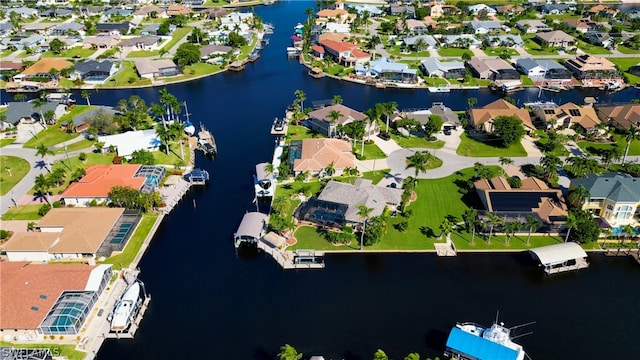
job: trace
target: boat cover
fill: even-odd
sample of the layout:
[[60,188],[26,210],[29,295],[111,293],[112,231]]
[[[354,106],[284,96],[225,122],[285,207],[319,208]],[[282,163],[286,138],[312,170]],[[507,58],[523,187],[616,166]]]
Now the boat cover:
[[543,265],[547,266],[561,264],[569,260],[579,259],[588,257],[586,253],[577,243],[569,242],[536,248],[530,250],[540,261]]
[[518,355],[517,351],[502,345],[464,331],[456,327],[454,327],[450,333],[445,347],[450,351],[457,354],[461,354],[465,356],[480,360],[516,360]]

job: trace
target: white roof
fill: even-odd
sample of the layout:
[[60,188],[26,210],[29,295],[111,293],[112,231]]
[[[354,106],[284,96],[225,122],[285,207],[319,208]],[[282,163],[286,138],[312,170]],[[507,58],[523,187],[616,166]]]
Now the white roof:
[[109,269],[111,268],[112,264],[102,264],[95,267],[91,272],[87,281],[86,285],[85,290],[90,291],[98,291],[103,278],[103,274]]
[[268,221],[268,215],[262,213],[256,212],[250,212],[245,214],[238,229],[235,234],[236,238],[246,237],[250,237],[256,239],[261,238],[264,230]]
[[117,149],[118,156],[130,156],[135,150],[153,150],[159,147],[161,143],[156,134],[155,128],[145,130],[131,131],[119,134],[103,136],[99,136],[98,142],[104,142],[106,148],[114,145]]
[[564,243],[541,247],[530,250],[540,261],[544,266],[560,264],[569,260],[578,259],[587,257],[586,252],[581,248],[579,244],[572,242]]

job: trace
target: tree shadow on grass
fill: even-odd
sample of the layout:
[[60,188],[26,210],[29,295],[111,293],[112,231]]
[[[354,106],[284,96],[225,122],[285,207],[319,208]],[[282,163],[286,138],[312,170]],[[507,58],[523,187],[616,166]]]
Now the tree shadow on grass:
[[436,236],[432,228],[425,226],[421,226],[419,229],[421,234],[422,234],[428,238],[435,238]]

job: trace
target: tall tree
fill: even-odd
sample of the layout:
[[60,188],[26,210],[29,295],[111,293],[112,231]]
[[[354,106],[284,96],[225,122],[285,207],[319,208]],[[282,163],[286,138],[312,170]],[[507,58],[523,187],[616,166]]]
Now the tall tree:
[[623,158],[622,163],[623,165],[626,161],[631,143],[635,140],[639,139],[640,137],[640,130],[636,127],[632,125],[631,126],[626,133],[625,138],[627,143],[625,149],[624,155]]
[[336,171],[334,166],[334,162],[332,160],[332,162],[328,164],[326,168],[324,169],[327,175],[327,176],[332,177],[335,173]]
[[433,155],[428,152],[424,151],[419,151],[406,158],[406,169],[414,168],[415,174],[415,178],[417,178],[420,172],[425,172],[427,169],[427,162],[431,159]]
[[552,155],[546,155],[540,159],[540,164],[544,170],[545,179],[549,179],[557,175],[557,170],[558,166],[562,164],[562,160],[558,156]]
[[499,163],[503,166],[507,165],[507,168],[515,162],[510,158],[508,157],[500,157],[499,159]]
[[46,145],[42,144],[39,144],[36,148],[36,156],[40,156],[44,163],[44,167],[50,172],[49,165],[46,159],[47,155],[53,155],[54,153],[53,151],[49,149]]
[[339,95],[334,95],[332,100],[332,104],[336,105],[337,104],[342,104],[343,102],[343,98]]
[[40,197],[44,198],[47,203],[49,203],[48,194],[51,187],[51,183],[48,178],[43,175],[44,174],[40,174],[35,178],[34,183],[34,188],[36,192]]
[[[336,110],[332,110],[327,116],[330,120],[331,125],[333,126],[337,123],[340,118],[344,116],[340,111]],[[331,131],[329,135],[331,137],[335,136],[335,129]]]
[[90,99],[90,94],[88,90],[82,90],[81,93],[81,97],[85,99],[87,103],[88,106],[91,106]]
[[569,191],[568,198],[569,202],[572,206],[577,208],[581,208],[585,201],[590,198],[590,194],[587,188],[583,185],[579,185],[579,186],[574,188]]
[[571,230],[576,227],[577,223],[577,219],[573,211],[569,211],[571,212],[568,212],[566,220],[565,227],[567,230],[565,241],[566,242],[568,241],[571,233]]
[[541,225],[541,223],[539,219],[531,215],[527,215],[526,220],[524,224],[525,227],[528,228],[528,235],[526,245],[528,246],[530,245],[530,241],[531,235],[534,229],[538,229],[536,228]]
[[376,47],[381,44],[382,44],[382,40],[379,35],[374,35],[367,41],[366,45],[366,49],[371,50],[372,54],[371,59],[373,60],[375,59],[376,51]]
[[470,110],[471,109],[472,109],[478,101],[478,99],[474,97],[470,97],[466,99]]
[[468,208],[470,209],[465,210],[462,216],[464,222],[467,230],[472,232],[472,236],[470,244],[475,246],[475,239],[476,229],[480,223],[477,217],[477,210],[472,208]]
[[521,229],[522,224],[516,221],[511,221],[513,222],[509,222],[505,223],[504,227],[504,231],[507,236],[506,241],[506,245],[509,246],[511,240],[515,233]]
[[453,230],[455,225],[450,219],[449,217],[445,217],[443,221],[439,226],[440,232],[441,230],[441,236],[440,234],[441,239],[447,239],[449,235]]
[[507,147],[520,142],[526,133],[521,121],[517,117],[511,116],[499,116],[494,119],[493,125],[493,134],[501,138],[504,146]]
[[296,89],[294,93],[295,97],[295,102],[299,104],[299,106],[300,112],[304,113],[304,102],[306,99],[306,95],[303,90],[298,89],[297,91]]
[[386,125],[385,132],[389,132],[389,125],[390,119],[393,114],[397,109],[397,103],[394,101],[389,101],[391,102],[386,102],[382,104],[382,112],[385,116],[386,120]]
[[358,215],[362,222],[362,230],[360,244],[360,250],[363,250],[364,235],[366,230],[366,224],[369,217],[369,216],[374,209],[368,207],[364,204],[360,204],[362,205],[358,205]]
[[489,235],[488,239],[487,244],[491,244],[491,237],[492,237],[495,226],[496,226],[502,223],[503,221],[499,216],[489,213],[487,213],[488,221],[489,222],[485,223],[489,228]]

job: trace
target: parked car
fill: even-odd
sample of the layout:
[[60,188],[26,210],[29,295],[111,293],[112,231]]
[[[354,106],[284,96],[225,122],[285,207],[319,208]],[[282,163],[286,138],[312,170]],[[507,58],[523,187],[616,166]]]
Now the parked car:
[[385,132],[379,132],[377,135],[379,138],[384,140],[387,141],[391,138],[389,134]]

